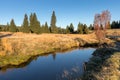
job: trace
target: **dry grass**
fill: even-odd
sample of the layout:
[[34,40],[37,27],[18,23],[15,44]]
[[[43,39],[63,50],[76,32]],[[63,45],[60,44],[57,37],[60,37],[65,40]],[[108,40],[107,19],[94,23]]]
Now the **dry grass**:
[[[26,61],[30,58],[30,56],[32,57],[33,56],[42,54],[47,53],[54,52],[58,50],[63,50],[70,49],[70,48],[79,46],[80,42],[83,43],[83,42],[85,43],[81,45],[84,45],[86,43],[92,44],[93,43],[97,43],[97,42],[96,38],[94,34],[83,35],[73,34],[39,34],[41,35],[33,34],[27,34],[19,32],[19,33],[2,32],[0,32],[0,49],[1,47],[0,52],[0,67],[11,64],[12,65],[17,65]],[[9,34],[11,35],[8,35]],[[11,57],[12,56],[14,57]]]
[[107,35],[120,35],[120,29],[109,29],[111,30],[107,30]]
[[[45,50],[46,50],[45,52],[49,51],[48,52],[50,51],[48,50],[61,49],[68,49],[72,47],[79,46],[79,40],[76,39],[82,39],[82,40],[87,43],[97,43],[98,41],[97,42],[96,38],[94,34],[83,35],[73,34],[39,34],[41,35],[33,34],[17,33],[9,33],[9,34],[13,34],[11,36],[3,37],[1,39],[1,44],[4,50],[7,55],[10,54],[37,54],[42,51]],[[4,35],[8,34],[8,33],[2,33],[4,32],[0,33],[0,34]]]
[[[3,63],[5,65],[11,64],[15,65],[14,64],[13,58],[18,59],[14,61],[16,65],[16,61],[19,61],[17,62],[18,64],[23,62],[30,58],[30,57],[28,58],[27,56],[33,56],[47,53],[63,50],[69,49],[73,47],[84,46],[82,45],[89,44],[95,44],[93,43],[97,44],[98,42],[98,41],[94,33],[90,34],[83,35],[77,34],[39,34],[41,35],[33,34],[27,34],[19,32],[17,33],[4,32],[0,32],[0,58],[5,57],[2,59],[0,59],[1,64],[0,65],[1,67]],[[4,58],[6,58],[9,58],[6,56],[12,56],[10,55],[14,55],[14,57],[11,58],[10,62],[5,60],[8,60],[6,59]],[[21,58],[21,56],[19,59],[18,55],[26,56],[26,57]],[[108,39],[106,39],[107,42],[112,42]],[[6,62],[5,64],[4,61],[6,61]],[[17,57],[17,58],[15,57],[16,55]],[[13,63],[10,63],[11,61]],[[8,35],[9,34],[11,35]],[[23,60],[20,60],[21,59]]]

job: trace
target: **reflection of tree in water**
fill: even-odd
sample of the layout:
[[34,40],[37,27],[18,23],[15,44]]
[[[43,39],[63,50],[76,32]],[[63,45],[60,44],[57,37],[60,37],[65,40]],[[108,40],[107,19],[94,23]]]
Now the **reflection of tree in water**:
[[56,53],[53,53],[52,56],[53,56],[53,60],[57,59],[56,58]]

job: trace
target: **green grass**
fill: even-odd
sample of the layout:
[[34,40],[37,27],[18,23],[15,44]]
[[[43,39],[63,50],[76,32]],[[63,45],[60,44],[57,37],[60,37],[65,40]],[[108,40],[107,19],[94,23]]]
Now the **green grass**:
[[0,68],[2,68],[10,65],[13,66],[11,65],[16,66],[26,62],[31,58],[35,56],[37,56],[50,53],[58,51],[62,51],[72,48],[70,47],[65,47],[61,48],[63,49],[59,48],[50,47],[46,49],[40,48],[42,49],[37,48],[32,52],[29,54],[14,54],[10,55],[0,56]]
[[0,57],[0,67],[3,67],[9,65],[18,65],[23,63],[27,61],[30,57],[30,55],[10,55],[8,56],[4,56]]

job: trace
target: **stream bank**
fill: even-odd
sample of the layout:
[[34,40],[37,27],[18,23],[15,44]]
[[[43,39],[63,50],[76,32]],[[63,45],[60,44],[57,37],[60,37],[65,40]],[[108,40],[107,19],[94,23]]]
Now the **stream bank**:
[[90,59],[87,63],[86,65],[86,69],[84,74],[82,78],[84,80],[120,80],[120,49],[119,51],[120,47],[119,42],[115,42],[116,46],[115,47],[107,48],[99,48],[93,53],[93,57],[91,58]]

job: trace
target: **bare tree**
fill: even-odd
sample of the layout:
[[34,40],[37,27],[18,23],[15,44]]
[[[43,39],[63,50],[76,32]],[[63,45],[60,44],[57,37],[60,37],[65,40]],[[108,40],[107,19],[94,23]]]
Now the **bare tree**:
[[110,22],[111,16],[109,11],[107,10],[104,11],[100,14],[95,14],[94,21],[94,28],[96,36],[99,41],[100,45],[101,44],[104,42],[106,34],[106,28],[107,30],[110,26]]
[[104,31],[105,30],[109,28],[109,25],[111,17],[110,13],[107,9],[106,11],[103,11],[101,15],[101,23],[103,27]]

